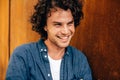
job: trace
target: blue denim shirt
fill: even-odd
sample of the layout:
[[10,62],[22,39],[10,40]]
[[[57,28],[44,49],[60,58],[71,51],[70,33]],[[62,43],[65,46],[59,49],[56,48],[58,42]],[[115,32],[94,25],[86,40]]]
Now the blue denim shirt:
[[[51,74],[47,51],[47,47],[45,45],[43,40],[42,39],[35,43],[33,43],[25,44],[15,49],[10,59],[10,60],[7,71],[6,76],[6,80],[52,80],[52,76]],[[86,58],[85,55],[80,52],[80,51],[73,47],[69,46],[66,49],[66,50],[61,62],[60,75],[60,80],[92,80],[91,71],[91,70],[88,63]]]

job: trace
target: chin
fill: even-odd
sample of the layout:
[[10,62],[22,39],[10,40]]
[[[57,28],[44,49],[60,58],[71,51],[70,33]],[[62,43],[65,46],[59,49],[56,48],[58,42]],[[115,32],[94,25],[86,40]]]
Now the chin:
[[64,44],[60,44],[59,47],[64,48],[68,47],[70,45],[67,43],[62,43]]

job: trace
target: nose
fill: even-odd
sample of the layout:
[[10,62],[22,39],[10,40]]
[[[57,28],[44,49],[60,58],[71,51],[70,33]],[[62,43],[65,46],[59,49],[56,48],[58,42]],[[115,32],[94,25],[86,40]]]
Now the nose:
[[67,26],[63,26],[62,31],[61,29],[61,33],[65,35],[68,34],[69,34],[69,28]]

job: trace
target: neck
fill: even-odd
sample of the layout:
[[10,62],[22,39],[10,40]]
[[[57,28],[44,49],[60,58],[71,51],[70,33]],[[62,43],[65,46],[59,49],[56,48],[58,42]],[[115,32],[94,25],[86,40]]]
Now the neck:
[[48,54],[52,59],[57,60],[62,58],[65,52],[65,48],[61,48],[56,46],[57,45],[52,44],[48,41],[46,39],[45,43],[48,49]]

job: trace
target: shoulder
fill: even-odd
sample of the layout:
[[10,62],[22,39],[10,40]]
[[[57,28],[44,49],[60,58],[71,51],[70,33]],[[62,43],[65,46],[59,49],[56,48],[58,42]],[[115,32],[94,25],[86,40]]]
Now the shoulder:
[[32,51],[34,51],[34,47],[36,43],[26,43],[28,44],[23,44],[15,48],[12,54],[14,56],[21,56],[30,55],[28,54]]
[[86,57],[84,53],[76,48],[72,46],[68,46],[68,50],[70,53],[71,54],[76,57],[76,56],[79,57],[84,57],[85,58]]
[[26,43],[28,44],[23,44],[19,46],[18,46],[14,49],[14,53],[15,52],[21,51],[19,52],[24,51],[30,49],[32,45],[33,47],[34,43]]

